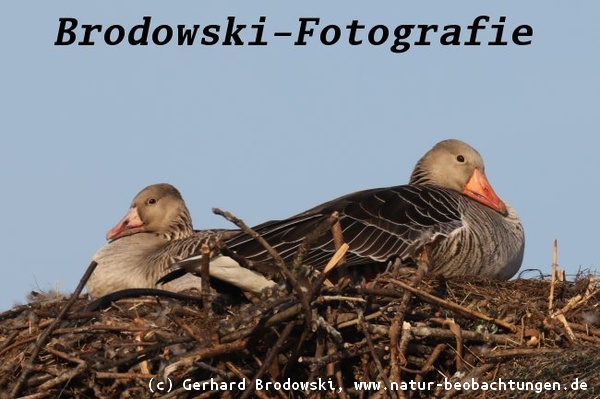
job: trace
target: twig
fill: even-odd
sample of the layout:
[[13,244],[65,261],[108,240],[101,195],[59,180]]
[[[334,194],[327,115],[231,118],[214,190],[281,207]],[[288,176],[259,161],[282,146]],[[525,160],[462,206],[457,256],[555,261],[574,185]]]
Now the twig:
[[554,240],[553,257],[550,288],[549,299],[548,310],[551,312],[553,308],[554,291],[555,287],[557,271],[557,241],[556,239]]
[[[344,382],[343,374],[338,364],[334,363],[329,363],[327,367],[328,367],[327,374],[329,376],[333,375],[339,388],[337,397],[340,399],[347,399],[347,394]],[[335,354],[338,350],[338,348],[343,347],[343,339],[340,334],[341,339],[342,338],[341,342],[334,343],[330,340],[327,340],[327,354],[330,355]],[[331,306],[327,306],[327,313],[328,321],[329,325],[334,325],[337,317],[337,309],[333,310]]]
[[[334,223],[338,223],[339,213],[335,212],[316,228],[316,229],[306,236],[301,245],[294,260],[293,268],[295,276],[299,271],[305,254],[317,239],[323,235]],[[305,314],[311,314],[305,318],[304,330],[288,362],[284,368],[284,374],[295,366],[299,354],[304,346],[304,342],[312,335],[311,327],[314,322],[314,317],[312,317],[312,309],[307,309],[303,301],[303,297],[299,297],[305,310]],[[319,280],[313,287],[307,299],[305,296],[307,304],[319,293],[324,280]],[[338,252],[337,250],[334,257]],[[325,275],[323,273],[321,277]]]
[[574,335],[575,337],[580,339],[583,341],[592,342],[595,344],[600,346],[600,338],[594,337],[581,333],[574,333]]
[[[390,380],[384,371],[381,361],[378,356],[375,349],[372,338],[366,323],[362,309],[357,309],[359,324],[365,336],[367,343],[369,349],[371,353],[371,357],[375,364],[379,373],[385,384],[388,390],[388,392],[392,398],[398,398],[398,393],[391,389]],[[399,391],[401,396],[403,391]]]
[[317,325],[326,332],[329,337],[334,341],[336,345],[343,345],[343,338],[339,331],[338,331],[322,317],[318,315],[317,321]]
[[600,338],[600,329],[596,329],[592,328],[591,329],[589,325],[584,325],[576,323],[570,323],[571,328],[574,330],[578,331],[583,332],[589,335],[593,335],[599,338]]
[[405,366],[407,362],[406,359],[406,351],[409,343],[413,337],[411,331],[411,324],[405,321],[404,320],[401,331],[402,332],[398,346],[398,356],[401,361],[402,366]]
[[335,301],[357,302],[361,303],[365,303],[366,301],[365,299],[361,298],[347,296],[337,295],[333,296],[327,295],[323,295],[316,301],[314,302],[321,303]]
[[274,260],[279,269],[291,285],[295,293],[298,297],[303,308],[305,317],[305,322],[310,325],[312,314],[309,302],[303,290],[295,276],[290,271],[281,257],[269,243],[255,231],[248,226],[240,219],[228,212],[223,211],[218,208],[213,208],[213,212],[224,217],[231,222],[237,225],[241,229],[260,243]]
[[[401,349],[398,342],[399,336],[398,334],[390,334],[390,344],[392,360],[393,365],[391,369],[391,381],[401,384],[400,371],[397,366],[397,362],[405,358],[404,352]],[[411,280],[411,285],[416,287],[427,273],[429,269],[429,264],[428,247],[424,246],[422,249],[417,261],[417,271]],[[405,291],[393,321],[396,323],[396,327],[402,326],[403,333],[402,336],[408,339],[404,325],[404,319],[406,311],[412,295],[411,291]],[[401,397],[405,397],[404,393],[401,390],[398,395]],[[400,262],[397,258],[395,262]],[[403,349],[407,349],[405,345]]]
[[[136,332],[134,335],[134,340],[137,344],[135,349],[137,353],[138,351],[144,350],[144,346],[145,342],[143,342],[143,337],[146,336],[149,338],[153,335],[153,333],[145,334],[141,332]],[[147,360],[144,360],[137,364],[140,370],[140,373],[146,374],[150,374],[150,368]],[[139,325],[143,325],[145,323],[138,316],[133,320],[133,324]]]
[[0,313],[0,321],[2,321],[15,318],[19,315],[26,311],[30,311],[32,308],[31,304],[26,304],[28,305],[20,305],[13,308]]
[[210,284],[210,274],[209,270],[210,264],[210,253],[211,251],[208,245],[204,243],[201,248],[202,257],[201,258],[200,277],[201,275],[201,288],[202,294],[203,310],[205,317],[209,317],[212,313],[212,302]]
[[481,312],[461,306],[461,305],[439,298],[399,280],[388,278],[384,278],[380,281],[388,282],[397,285],[403,289],[409,291],[429,303],[447,308],[469,317],[479,318],[486,321],[489,321],[497,325],[507,329],[514,333],[519,331],[519,327],[505,321],[491,317]]
[[420,372],[415,378],[417,383],[423,381],[423,374],[424,374],[432,370],[435,362],[439,357],[442,352],[446,348],[446,344],[441,343],[441,344],[436,345],[434,349],[428,357],[424,365],[421,367]]
[[554,317],[564,326],[566,333],[567,337],[571,343],[576,343],[577,340],[576,337],[564,315],[564,314],[560,313]]
[[[284,375],[295,366],[300,353],[304,346],[304,343],[312,333],[311,328],[315,317],[310,317],[310,322],[305,322],[305,328],[298,342],[294,351],[284,368]],[[325,280],[326,273],[322,273],[313,285],[312,289],[309,296],[311,300],[321,292],[322,285]],[[336,258],[344,255],[348,247],[345,243],[341,248],[338,249],[328,263],[328,265],[334,263]],[[332,217],[337,217],[337,212],[332,215]]]
[[[270,327],[297,316],[302,309],[302,305],[296,304],[284,309],[283,310],[279,309],[276,314],[267,319],[261,327]],[[249,336],[256,330],[256,326],[252,326],[247,328],[238,330],[234,332],[225,335],[221,338],[221,342],[226,343],[235,341],[241,338],[245,338]]]
[[270,366],[273,361],[285,342],[291,334],[296,323],[290,321],[286,326],[277,340],[274,346],[269,351],[263,362],[263,363],[258,371],[254,376],[250,384],[243,394],[241,395],[240,399],[247,399],[251,397],[255,390],[256,384],[256,380],[261,378]]
[[554,348],[517,348],[513,349],[510,349],[494,351],[490,351],[484,354],[479,355],[488,359],[498,359],[507,357],[512,358],[516,357],[533,356],[540,356],[551,354],[557,354],[566,352],[564,349]]
[[[230,371],[241,380],[244,381],[248,380],[248,377],[231,362],[229,361],[224,363]],[[257,397],[261,399],[268,399],[268,395],[267,397],[263,392],[259,391],[254,392]]]
[[[338,329],[341,329],[350,327],[356,325],[360,324],[359,323],[358,317],[355,319],[349,320],[342,323],[338,324]],[[372,313],[365,316],[365,320],[368,321],[375,319],[381,316],[383,312],[379,311],[377,311]]]
[[[401,383],[400,376],[400,367],[399,369],[400,356],[398,348],[398,344],[400,335],[400,324],[399,320],[395,319],[391,322],[389,330],[390,344],[390,381],[399,385]],[[403,366],[405,363],[403,360]]]
[[55,395],[56,395],[56,393],[50,390],[45,392],[40,392],[30,395],[20,397],[19,399],[41,399]]
[[444,320],[443,324],[449,327],[450,331],[454,334],[456,342],[456,370],[461,371],[463,366],[462,361],[463,348],[462,331],[459,325],[450,319],[446,319],[448,320]]
[[334,212],[317,226],[315,229],[308,234],[306,236],[298,248],[292,264],[292,271],[294,275],[298,275],[305,256],[317,239],[318,239],[325,234],[338,222],[339,216],[339,212]]
[[19,335],[19,331],[14,331],[8,335],[5,340],[0,346],[0,355],[3,353],[4,349],[11,345],[11,344],[15,338]]
[[148,380],[153,378],[157,378],[155,374],[135,373],[128,372],[124,373],[110,372],[101,372],[99,371],[94,373],[95,377],[101,379],[144,379]]
[[[316,336],[316,344],[314,356],[315,359],[319,359],[323,357],[325,349],[327,345],[327,354],[332,354],[329,350],[329,346],[333,344],[329,341],[325,342],[326,337],[324,331],[319,331]],[[313,368],[309,376],[309,382],[313,382],[317,373]],[[333,371],[333,363],[329,363],[327,366],[327,375],[331,375]],[[303,358],[298,359],[298,363],[302,362]]]
[[300,337],[300,338],[296,344],[294,351],[291,354],[286,364],[283,369],[283,375],[288,375],[295,367],[300,356],[299,355],[304,347],[304,344],[310,335],[314,335],[311,329],[312,321],[310,325],[305,323],[304,328]]
[[222,344],[211,347],[198,350],[189,354],[185,357],[176,362],[169,365],[163,371],[163,379],[166,380],[170,374],[179,368],[187,367],[201,360],[211,358],[225,354],[240,351],[246,348],[247,340],[239,340],[229,344]]
[[[519,337],[514,335],[498,334],[482,333],[466,330],[461,330],[462,338],[466,340],[472,341],[505,345],[509,343],[518,344]],[[446,329],[430,327],[413,327],[409,331],[416,337],[425,338],[427,337],[449,339],[457,339],[454,333]],[[389,327],[381,325],[370,325],[369,330],[374,333],[384,335],[389,333]]]
[[70,362],[80,364],[84,364],[85,362],[84,360],[71,356],[63,352],[51,347],[46,347],[45,350],[50,353],[61,358]]
[[[333,237],[334,247],[336,251],[339,251],[342,246],[348,246],[345,242],[343,235],[343,231],[339,220],[331,226],[331,232]],[[338,275],[338,282],[337,284],[342,286],[350,282],[347,272],[347,268],[345,268],[346,259],[345,255],[346,251],[344,253],[334,266],[335,267],[339,268]],[[327,270],[322,273],[328,273],[329,270]]]
[[[343,236],[343,232],[339,220],[337,220],[331,227],[331,229],[333,237],[334,245],[337,251],[344,243],[345,245],[345,240]],[[345,258],[343,258],[339,260],[339,262],[335,266],[339,266],[345,263]]]
[[349,246],[347,243],[343,243],[336,251],[323,270],[323,274],[327,274],[334,268],[341,264],[340,262],[342,261],[346,254],[349,248]]
[[84,362],[77,365],[76,368],[72,369],[61,374],[57,377],[44,383],[40,385],[36,388],[40,391],[44,391],[55,387],[59,385],[69,381],[73,378],[82,373],[86,371],[88,367],[87,363]]
[[304,356],[298,359],[298,362],[310,365],[312,371],[321,369],[328,364],[337,362],[359,356],[369,352],[370,348],[365,347],[365,343],[351,345],[333,354],[321,357],[310,357]]
[[579,294],[571,298],[563,308],[550,314],[550,318],[559,320],[564,327],[567,334],[567,337],[571,343],[576,343],[576,337],[566,319],[565,314],[573,310],[586,303],[600,291],[600,289],[596,288],[596,281],[594,276],[590,275],[588,278],[588,284],[586,288],[586,292],[584,293],[583,297]]
[[169,318],[190,336],[196,341],[204,345],[207,341],[207,337],[205,336],[199,336],[191,327],[186,324],[180,319],[179,318],[174,316],[175,315],[170,315]]
[[[36,346],[31,355],[24,363],[22,367],[22,373],[15,385],[11,393],[11,398],[15,399],[20,393],[23,385],[27,380],[31,372],[32,367],[43,346],[50,335],[59,325],[67,312],[76,301],[78,297],[97,265],[96,261],[92,261],[80,281],[74,292],[59,313],[52,324],[50,324],[38,338],[36,342]],[[79,364],[78,368],[82,366]]]
[[560,314],[566,314],[571,311],[586,303],[599,292],[600,292],[600,288],[596,288],[596,283],[595,276],[591,275],[588,278],[588,284],[586,288],[586,292],[584,293],[583,297],[579,294],[570,299],[567,303],[563,308],[559,310],[554,312],[551,316],[553,318]]
[[281,257],[271,245],[261,236],[255,231],[247,225],[246,225],[244,221],[236,217],[232,214],[230,212],[224,211],[218,208],[213,208],[212,211],[216,214],[222,216],[229,221],[235,224],[247,234],[249,235],[260,243],[275,261],[281,272],[285,275],[289,274],[289,271],[286,266],[285,263]]

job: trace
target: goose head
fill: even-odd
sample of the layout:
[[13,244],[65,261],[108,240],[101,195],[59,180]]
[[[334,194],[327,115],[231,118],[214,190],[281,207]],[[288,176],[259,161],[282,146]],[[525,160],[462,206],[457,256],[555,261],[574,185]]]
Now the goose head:
[[119,238],[139,233],[151,233],[169,240],[183,238],[193,234],[191,217],[183,199],[178,190],[170,184],[162,183],[148,186],[134,197],[129,212],[106,235],[106,240],[113,241]]
[[482,157],[474,148],[459,140],[451,139],[439,142],[418,161],[411,175],[410,184],[427,184],[449,189],[459,192],[503,214],[507,214],[506,205],[495,193],[485,174],[485,169]]

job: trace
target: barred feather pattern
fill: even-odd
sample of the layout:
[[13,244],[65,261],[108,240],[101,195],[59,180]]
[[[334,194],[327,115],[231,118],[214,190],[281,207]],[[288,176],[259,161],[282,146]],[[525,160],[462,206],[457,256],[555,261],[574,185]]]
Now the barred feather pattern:
[[[417,161],[408,185],[367,190],[346,195],[284,220],[267,222],[254,228],[286,261],[290,261],[305,238],[324,220],[334,212],[338,212],[344,240],[350,245],[345,262],[350,266],[367,265],[374,262],[382,263],[397,258],[407,262],[414,261],[423,246],[430,243],[430,269],[446,275],[479,275],[507,280],[518,271],[522,261],[525,243],[523,226],[514,209],[501,201],[493,191],[484,173],[484,162],[477,150],[460,140],[448,139],[436,144]],[[241,234],[227,241],[229,248],[241,256],[255,262],[270,262],[270,256],[256,241],[246,234]],[[326,234],[313,244],[303,261],[317,268],[323,267],[331,257],[335,249],[332,234]],[[174,266],[193,270],[197,256]]]
[[[447,275],[481,275],[501,279],[507,279],[513,276],[521,265],[524,248],[524,234],[522,225],[515,211],[509,205],[507,215],[503,215],[455,191],[428,185],[403,185],[358,192],[341,197],[286,220],[268,222],[255,228],[279,253],[286,260],[291,260],[308,232],[315,228],[321,220],[335,211],[339,212],[343,235],[350,248],[346,261],[349,266],[387,261],[398,256],[405,261],[412,261],[424,245],[435,241],[431,255],[431,266],[434,271]],[[251,261],[267,261],[271,258],[264,249],[251,238],[244,234],[227,241],[229,248]],[[327,234],[316,242],[305,258],[305,263],[318,268],[325,266],[335,249],[332,236]]]

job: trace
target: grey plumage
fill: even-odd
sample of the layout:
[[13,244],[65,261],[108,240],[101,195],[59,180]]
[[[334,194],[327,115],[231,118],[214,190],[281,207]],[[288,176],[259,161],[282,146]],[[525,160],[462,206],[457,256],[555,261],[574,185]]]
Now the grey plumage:
[[[344,239],[349,245],[346,264],[357,266],[378,262],[385,262],[397,256],[406,261],[414,260],[417,250],[427,243],[432,243],[431,266],[434,271],[446,275],[480,275],[500,279],[509,279],[519,270],[524,252],[524,231],[520,220],[514,209],[499,199],[485,178],[483,161],[477,150],[458,140],[446,140],[437,144],[417,162],[408,185],[366,190],[343,196],[285,220],[271,221],[255,227],[256,231],[272,245],[285,260],[290,260],[306,235],[325,217],[335,211],[339,212]],[[248,235],[240,234],[227,241],[229,248],[241,256],[256,262],[268,262],[270,258],[264,249]],[[335,250],[332,235],[324,235],[305,256],[305,262],[319,268],[324,266]],[[179,264],[191,272],[197,269],[199,262],[197,257]]]
[[[235,230],[214,230],[194,231],[189,213],[180,194],[173,186],[166,184],[158,184],[147,187],[136,196],[128,214],[107,234],[107,238],[112,241],[98,250],[92,259],[99,263],[87,283],[88,294],[96,298],[116,291],[132,288],[159,288],[174,291],[180,291],[191,288],[201,289],[201,278],[189,274],[181,277],[165,285],[157,286],[156,282],[167,273],[170,265],[195,253],[200,252],[203,244],[229,238],[239,233]],[[246,290],[259,292],[266,288],[274,286],[273,282],[258,274],[234,264],[211,266],[210,275]]]
[[[346,260],[347,265],[352,266],[375,262],[386,262],[395,256],[409,262],[424,244],[432,242],[431,265],[433,270],[444,275],[480,275],[501,279],[508,279],[516,273],[522,261],[524,240],[522,226],[513,208],[508,206],[506,216],[453,191],[430,186],[413,186],[407,185],[373,190],[351,194],[292,218],[293,222],[270,222],[255,229],[287,260],[291,260],[307,232],[312,230],[323,218],[335,211],[340,212],[343,235],[350,248]],[[263,248],[250,237],[241,234],[228,241],[228,246],[239,255],[255,262],[269,261],[270,257]],[[336,249],[331,235],[324,235],[305,256],[304,262],[318,268],[324,267]]]

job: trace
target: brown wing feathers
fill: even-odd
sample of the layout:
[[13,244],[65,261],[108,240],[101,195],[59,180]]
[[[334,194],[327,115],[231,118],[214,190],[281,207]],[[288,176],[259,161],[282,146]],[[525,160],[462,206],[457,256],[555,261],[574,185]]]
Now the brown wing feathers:
[[[405,251],[416,240],[420,239],[426,233],[446,234],[462,225],[453,193],[431,187],[398,186],[355,193],[335,200],[299,215],[283,221],[272,221],[256,227],[256,231],[272,245],[285,260],[290,260],[306,235],[314,229],[322,219],[335,211],[340,212],[340,220],[344,238],[350,247],[347,261],[349,265],[375,261],[382,262],[393,256],[405,256]],[[242,256],[254,261],[265,261],[270,258],[260,245],[249,237],[241,235],[228,242],[229,248]],[[327,234],[318,240],[305,258],[305,262],[322,268],[334,251],[332,235]],[[430,209],[432,203],[445,204],[437,210]]]

